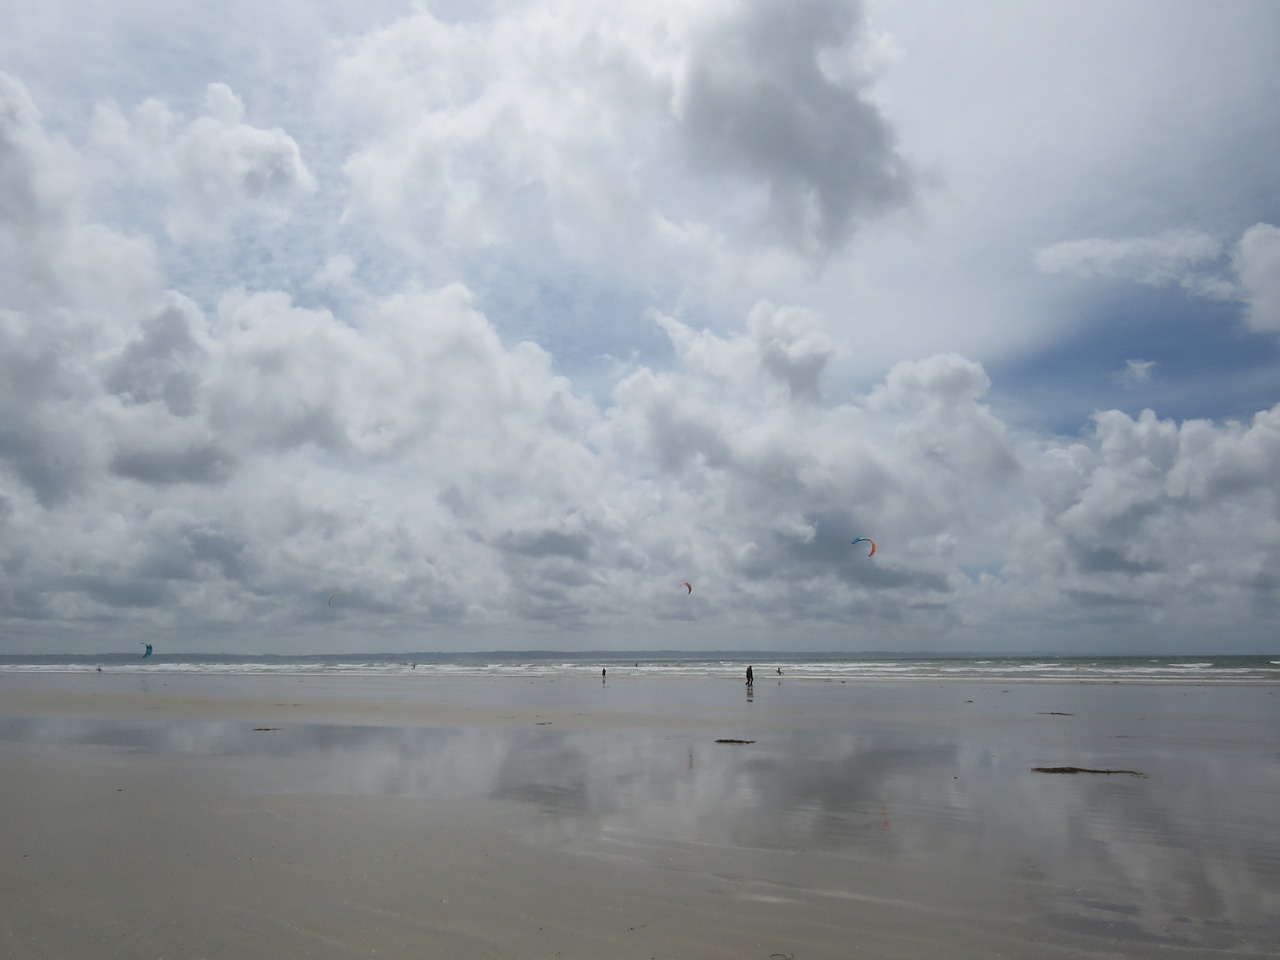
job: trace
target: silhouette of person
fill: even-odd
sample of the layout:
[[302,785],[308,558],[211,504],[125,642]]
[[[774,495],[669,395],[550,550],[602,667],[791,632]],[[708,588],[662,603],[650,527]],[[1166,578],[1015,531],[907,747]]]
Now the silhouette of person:
[[746,686],[752,686],[754,681],[753,672],[753,668],[750,664],[746,671]]

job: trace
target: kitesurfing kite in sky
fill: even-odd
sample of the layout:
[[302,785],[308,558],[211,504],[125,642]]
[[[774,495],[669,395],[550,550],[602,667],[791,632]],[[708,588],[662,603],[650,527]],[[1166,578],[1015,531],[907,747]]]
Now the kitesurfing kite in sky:
[[692,591],[692,587],[690,582],[686,581],[679,584],[686,587],[689,595]]
[[876,545],[874,541],[867,537],[858,537],[852,541],[853,545],[859,542],[866,542],[870,544],[870,550],[867,556],[869,557],[874,556],[876,549]]
[[151,656],[153,649],[152,644],[146,643],[144,642],[145,651],[142,656],[144,659]]
[[327,604],[331,608],[335,598],[341,595],[340,593],[333,593],[328,597]]

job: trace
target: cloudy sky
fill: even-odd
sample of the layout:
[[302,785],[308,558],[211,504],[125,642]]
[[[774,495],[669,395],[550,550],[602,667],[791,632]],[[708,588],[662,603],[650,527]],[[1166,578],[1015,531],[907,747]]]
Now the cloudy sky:
[[144,639],[176,652],[633,648],[1069,652],[1275,651],[1280,635],[1280,4],[1258,2],[947,0],[728,0],[589,3],[569,0],[233,0],[217,5],[167,0],[0,5],[0,652],[123,650]]

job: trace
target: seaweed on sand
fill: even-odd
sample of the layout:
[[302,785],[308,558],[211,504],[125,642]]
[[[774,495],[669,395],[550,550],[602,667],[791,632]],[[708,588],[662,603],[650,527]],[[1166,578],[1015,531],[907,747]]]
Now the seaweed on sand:
[[1087,768],[1075,766],[1059,766],[1055,767],[1032,767],[1033,772],[1056,774],[1077,774],[1081,773],[1096,774],[1123,774],[1140,778],[1147,778],[1146,774],[1138,771],[1125,769],[1105,769]]

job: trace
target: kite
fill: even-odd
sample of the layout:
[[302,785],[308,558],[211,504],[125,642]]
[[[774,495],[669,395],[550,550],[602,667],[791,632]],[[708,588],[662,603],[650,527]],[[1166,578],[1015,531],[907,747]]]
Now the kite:
[[876,545],[874,541],[867,537],[860,537],[853,540],[851,544],[855,544],[859,542],[866,542],[870,544],[870,550],[867,556],[869,557],[874,556],[876,549]]
[[144,659],[151,656],[153,651],[152,644],[143,642],[144,648],[145,646],[145,651],[142,656]]
[[332,593],[328,598],[327,602],[327,606],[332,607],[333,601],[335,598],[341,595],[340,593]]
[[692,591],[692,587],[690,582],[686,581],[679,584],[686,587],[689,595]]

